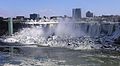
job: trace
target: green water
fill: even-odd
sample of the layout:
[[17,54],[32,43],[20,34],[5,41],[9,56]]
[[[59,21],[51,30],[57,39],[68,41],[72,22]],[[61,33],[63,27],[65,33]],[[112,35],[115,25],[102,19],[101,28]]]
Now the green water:
[[62,48],[58,48],[42,47],[37,48],[33,47],[25,47],[20,49],[20,52],[12,54],[14,55],[12,57],[10,53],[6,54],[0,54],[0,61],[1,65],[3,64],[5,66],[5,64],[11,65],[9,64],[11,64],[18,66],[120,66],[120,53],[115,51],[105,50],[76,50],[78,51]]
[[[51,61],[56,62],[58,62],[55,64],[59,65],[78,66],[76,65],[81,66],[108,66],[106,65],[113,66],[120,66],[120,53],[118,52],[107,50],[76,50],[78,51],[62,48],[55,48],[44,47],[40,48],[25,48],[24,51],[24,53],[25,51],[24,56],[33,57],[36,59],[40,59],[39,60],[42,58],[44,60],[51,59]],[[59,62],[60,61],[62,62]]]

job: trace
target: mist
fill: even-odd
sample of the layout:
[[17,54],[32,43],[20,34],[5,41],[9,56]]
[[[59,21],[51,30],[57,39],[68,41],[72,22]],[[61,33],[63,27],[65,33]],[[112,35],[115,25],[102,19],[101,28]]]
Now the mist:
[[67,19],[68,20],[62,20],[64,21],[61,20],[57,26],[56,31],[55,29],[55,34],[58,36],[63,37],[67,36],[72,37],[79,37],[87,35],[81,30],[81,29],[79,25],[77,27],[77,24],[73,23],[76,21],[72,21]]

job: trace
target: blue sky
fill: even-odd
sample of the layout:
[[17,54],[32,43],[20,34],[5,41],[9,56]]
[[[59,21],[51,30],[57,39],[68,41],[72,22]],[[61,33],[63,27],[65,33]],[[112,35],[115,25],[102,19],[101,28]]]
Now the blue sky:
[[42,16],[46,15],[45,16],[61,15],[67,15],[71,16],[71,12],[73,8],[81,8],[82,10],[82,16],[85,16],[85,12],[89,10],[93,12],[95,15],[110,14],[116,15],[116,14],[120,15],[120,0],[0,0],[0,16],[8,17],[13,16],[20,15],[24,15],[28,17],[30,13],[37,13],[41,15]]

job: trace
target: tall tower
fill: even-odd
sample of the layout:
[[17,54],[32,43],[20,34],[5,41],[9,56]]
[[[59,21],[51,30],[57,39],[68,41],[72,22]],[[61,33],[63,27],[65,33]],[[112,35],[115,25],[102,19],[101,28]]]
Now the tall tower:
[[73,9],[72,12],[72,18],[76,20],[77,20],[81,19],[81,8],[75,8],[77,9]]

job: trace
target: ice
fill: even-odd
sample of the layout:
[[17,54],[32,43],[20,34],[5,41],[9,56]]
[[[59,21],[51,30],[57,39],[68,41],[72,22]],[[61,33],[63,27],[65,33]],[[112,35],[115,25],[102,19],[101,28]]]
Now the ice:
[[[17,42],[23,44],[35,44],[44,46],[57,47],[64,47],[77,50],[86,49],[99,49],[103,46],[108,45],[114,43],[114,40],[120,37],[120,29],[119,24],[113,23],[114,24],[106,23],[98,23],[100,22],[96,23],[97,22],[89,23],[84,23],[76,24],[73,22],[69,20],[64,21],[59,22],[59,23],[56,27],[53,24],[51,28],[50,26],[49,28],[49,25],[45,25],[33,26],[32,24],[32,27],[23,28],[18,32],[17,32],[11,36],[7,37],[6,38],[4,41],[5,42],[13,43]],[[53,26],[55,27],[53,28],[52,28]]]
[[8,38],[4,40],[4,42],[11,43],[20,42],[16,39],[12,38]]

